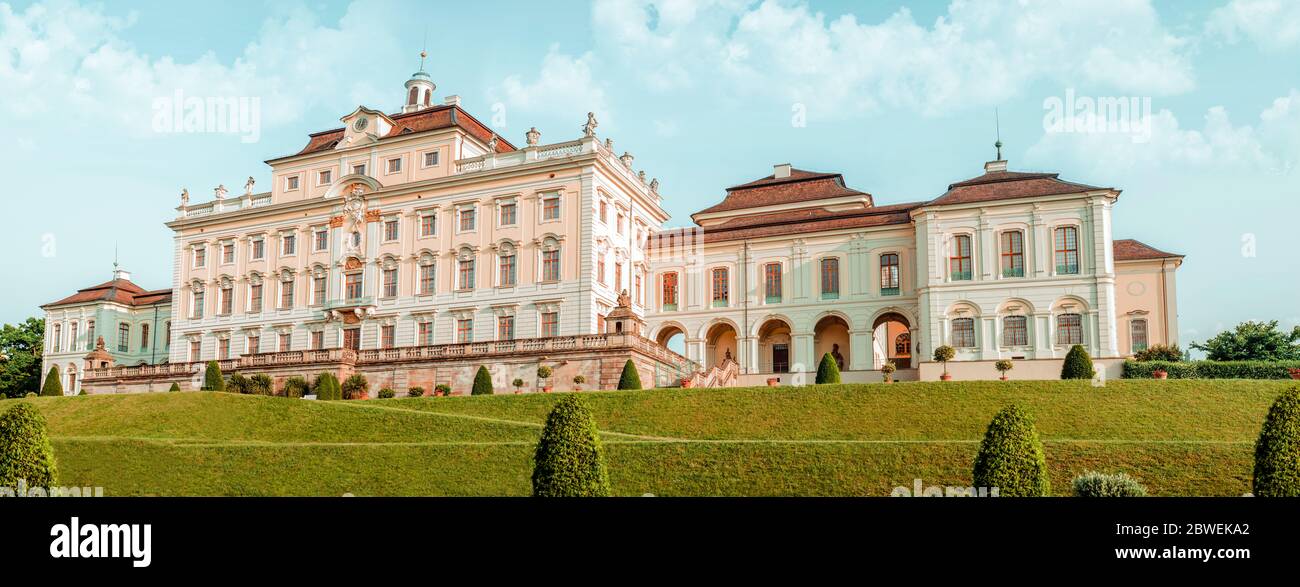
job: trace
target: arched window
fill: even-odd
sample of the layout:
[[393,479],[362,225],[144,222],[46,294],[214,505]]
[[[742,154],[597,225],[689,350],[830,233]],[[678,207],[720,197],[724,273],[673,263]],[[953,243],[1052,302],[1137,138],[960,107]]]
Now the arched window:
[[418,104],[419,89],[417,85],[410,88],[408,95],[408,105],[414,105]]
[[967,235],[958,235],[953,237],[949,262],[951,281],[972,280],[973,266],[971,248],[971,237]]
[[911,354],[910,332],[905,332],[898,335],[895,340],[895,354],[899,356],[907,355]]
[[1080,273],[1079,264],[1079,254],[1078,231],[1075,226],[1063,226],[1055,229],[1054,243],[1056,270],[1056,274],[1076,274]]
[[972,348],[976,346],[976,341],[973,318],[957,318],[952,321],[952,346],[959,348]]

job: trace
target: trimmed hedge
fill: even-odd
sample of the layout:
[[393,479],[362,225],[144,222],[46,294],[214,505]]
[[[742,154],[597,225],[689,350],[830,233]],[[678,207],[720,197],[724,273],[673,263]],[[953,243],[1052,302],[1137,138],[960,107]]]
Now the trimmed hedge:
[[485,366],[480,366],[474,378],[471,395],[492,395],[494,392],[491,376]]
[[1261,497],[1300,497],[1300,386],[1293,386],[1276,399],[1269,410],[1256,445],[1252,487],[1253,495]]
[[51,367],[48,373],[44,384],[41,391],[41,396],[63,396],[63,391],[59,369],[57,365]]
[[57,484],[57,471],[52,447],[49,441],[45,419],[37,409],[27,402],[16,402],[15,406],[0,415],[0,487],[17,488],[19,479],[24,479],[28,487],[42,487],[48,489]]
[[1061,375],[1061,379],[1065,380],[1072,379],[1091,379],[1096,376],[1096,373],[1090,356],[1082,345],[1073,345],[1064,360]]
[[549,415],[534,454],[532,480],[534,497],[604,497],[610,494],[610,484],[595,420],[591,412],[577,395],[568,395],[559,401]]
[[1300,369],[1300,361],[1197,361],[1183,362],[1149,361],[1142,362],[1129,360],[1123,364],[1122,378],[1131,379],[1153,379],[1153,371],[1160,369],[1166,370],[1168,379],[1291,379],[1289,369]]
[[318,400],[328,401],[341,400],[342,396],[341,386],[336,377],[332,373],[324,372],[316,377],[313,387]]
[[642,386],[636,366],[632,360],[628,359],[623,368],[618,385],[618,390],[641,390]]
[[1037,497],[1050,495],[1050,482],[1042,446],[1030,415],[1015,404],[1006,407],[995,416],[989,425],[975,460],[973,470],[973,487],[998,488],[1000,497]]
[[1075,494],[1080,497],[1143,497],[1147,495],[1146,488],[1125,473],[1111,475],[1090,471],[1074,478],[1072,482]]
[[837,362],[830,353],[824,353],[817,370],[815,381],[816,384],[836,384],[841,383],[840,373]]
[[215,361],[211,361],[207,363],[203,386],[201,388],[202,391],[225,391],[225,382],[219,364]]

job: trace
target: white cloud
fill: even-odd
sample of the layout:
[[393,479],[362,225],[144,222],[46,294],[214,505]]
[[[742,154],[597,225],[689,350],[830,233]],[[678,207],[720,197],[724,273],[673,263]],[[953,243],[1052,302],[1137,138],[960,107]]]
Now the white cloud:
[[647,0],[598,0],[592,15],[599,44],[617,58],[623,68],[639,72],[641,82],[651,91],[668,91],[701,84],[713,84],[719,93],[806,103],[812,116],[830,117],[883,107],[907,108],[930,114],[997,103],[1019,93],[1036,80],[1084,82],[1127,93],[1163,95],[1186,92],[1194,86],[1186,40],[1174,36],[1160,22],[1157,13],[1145,0],[1108,0],[1093,2],[1084,9],[1072,2],[954,1],[946,13],[928,26],[917,22],[905,7],[878,23],[863,23],[850,13],[831,17],[800,2],[654,2]]
[[595,64],[595,56],[589,52],[577,57],[560,52],[558,46],[552,45],[543,59],[536,76],[529,81],[519,74],[509,76],[492,92],[496,99],[504,102],[511,112],[517,111],[529,114],[550,113],[565,114],[574,121],[574,130],[581,126],[587,112],[595,112],[603,131],[614,127],[604,87],[595,78],[592,71]]
[[1266,50],[1279,51],[1300,46],[1300,3],[1293,0],[1233,0],[1226,5],[1216,9],[1212,12],[1206,26],[1207,32],[1220,37],[1231,43],[1238,42],[1242,35]]

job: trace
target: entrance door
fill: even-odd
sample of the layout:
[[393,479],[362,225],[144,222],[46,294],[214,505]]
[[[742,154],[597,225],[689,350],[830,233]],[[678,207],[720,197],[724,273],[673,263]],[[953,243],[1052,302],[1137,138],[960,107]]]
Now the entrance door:
[[355,351],[359,350],[360,344],[360,328],[351,328],[343,330],[343,347]]
[[774,344],[772,348],[773,358],[773,372],[778,373],[785,373],[789,371],[789,349],[787,344]]

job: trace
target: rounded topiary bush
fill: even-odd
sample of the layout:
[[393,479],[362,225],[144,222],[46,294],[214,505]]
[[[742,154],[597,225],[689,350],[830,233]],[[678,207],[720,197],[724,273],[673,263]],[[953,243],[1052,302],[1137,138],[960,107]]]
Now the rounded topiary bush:
[[1082,497],[1142,497],[1147,495],[1146,488],[1128,475],[1123,473],[1115,474],[1105,474],[1093,471],[1089,471],[1074,478],[1072,484],[1076,495]]
[[989,425],[974,463],[973,476],[973,485],[977,487],[998,488],[999,495],[1005,497],[1025,497],[1046,496],[1050,494],[1050,483],[1042,447],[1031,416],[1015,404],[1006,407],[995,416]]
[[342,393],[342,398],[346,400],[361,399],[368,395],[369,385],[367,378],[363,375],[358,373],[350,376],[343,382],[341,387]]
[[47,489],[57,484],[57,474],[54,453],[49,441],[45,419],[35,407],[26,402],[16,402],[14,406],[0,415],[0,487],[17,487],[19,480],[25,480],[27,487],[42,487]]
[[379,390],[378,395],[378,399],[391,399],[396,397],[396,393],[394,389],[386,387]]
[[494,393],[493,385],[490,373],[485,366],[480,366],[475,376],[471,393],[471,395],[490,395]]
[[837,384],[841,382],[840,373],[837,362],[830,353],[825,353],[821,359],[817,371],[815,379],[815,383],[820,384]]
[[342,399],[342,393],[340,383],[332,373],[325,372],[318,375],[315,380],[314,390],[318,400],[330,401]]
[[609,479],[594,417],[578,395],[568,395],[557,403],[549,415],[534,454],[534,470],[532,476],[533,495],[540,497],[601,497],[610,495]]
[[215,361],[211,361],[207,363],[203,385],[200,390],[207,391],[225,391],[226,387],[224,378],[219,364]]
[[617,389],[622,390],[641,390],[642,386],[637,368],[634,362],[629,358],[625,364],[621,373]]
[[1300,497],[1300,387],[1293,386],[1274,401],[1266,417],[1256,444],[1252,487],[1253,495],[1264,497]]
[[1091,358],[1082,345],[1073,345],[1064,360],[1061,375],[1061,379],[1065,380],[1072,379],[1092,379],[1096,374]]
[[41,391],[41,396],[63,396],[63,391],[59,369],[57,365],[51,367],[47,374],[46,379]]
[[425,389],[422,387],[417,386],[408,388],[408,397],[422,397],[425,393]]

